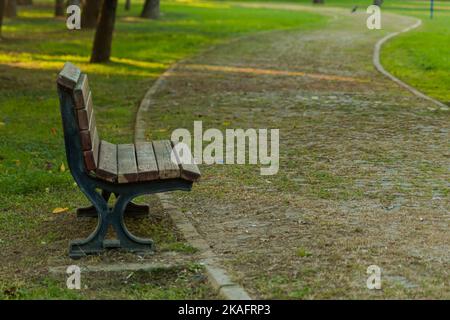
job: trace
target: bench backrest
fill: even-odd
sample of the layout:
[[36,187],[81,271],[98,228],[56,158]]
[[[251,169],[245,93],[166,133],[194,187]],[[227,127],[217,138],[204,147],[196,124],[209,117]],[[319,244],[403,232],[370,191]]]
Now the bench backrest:
[[[97,129],[91,91],[89,87],[88,78],[86,74],[81,73],[81,70],[71,63],[67,62],[62,70],[59,74],[57,82],[59,87],[65,91],[72,100],[67,105],[67,101],[60,101],[61,105],[73,109],[69,111],[75,115],[72,119],[66,119],[63,115],[63,121],[75,121],[81,147],[81,151],[83,155],[84,164],[86,171],[95,171],[98,166],[99,147],[100,143],[99,134]],[[63,99],[60,94],[60,99]]]

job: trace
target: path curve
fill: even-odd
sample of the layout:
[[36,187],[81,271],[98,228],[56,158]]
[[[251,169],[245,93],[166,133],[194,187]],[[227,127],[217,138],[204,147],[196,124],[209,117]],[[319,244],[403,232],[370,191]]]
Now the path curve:
[[[448,137],[442,113],[426,113],[431,104],[396,86],[372,67],[373,50],[381,32],[368,31],[365,27],[365,14],[351,15],[346,10],[333,10],[333,14],[346,19],[333,19],[324,30],[306,31],[278,31],[219,46],[173,66],[146,96],[138,113],[136,139],[142,139],[159,129],[158,124],[170,129],[190,125],[195,120],[203,120],[208,126],[222,129],[231,124],[236,128],[280,128],[280,162],[282,166],[278,175],[271,177],[259,177],[251,167],[229,166],[202,166],[203,179],[191,194],[163,195],[161,202],[171,202],[167,208],[182,207],[175,215],[169,213],[182,231],[184,227],[194,232],[191,240],[188,232],[187,241],[203,240],[196,246],[212,253],[221,270],[225,270],[255,298],[287,298],[374,297],[364,286],[367,266],[376,263],[383,266],[384,285],[391,289],[375,297],[406,297],[410,287],[431,283],[416,295],[425,298],[439,282],[449,260],[448,215],[446,211],[445,184],[439,170],[444,170]],[[392,32],[410,25],[412,18],[387,15],[385,22]],[[417,225],[418,213],[424,223]],[[430,192],[433,197],[432,205],[427,197]],[[403,289],[392,286],[398,282]],[[431,163],[434,171],[427,170]]]

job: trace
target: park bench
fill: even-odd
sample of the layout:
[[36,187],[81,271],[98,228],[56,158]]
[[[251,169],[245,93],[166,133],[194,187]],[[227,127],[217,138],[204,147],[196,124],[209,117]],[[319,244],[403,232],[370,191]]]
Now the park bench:
[[[78,209],[78,216],[98,216],[98,224],[96,229],[87,239],[71,241],[69,248],[69,256],[75,259],[90,254],[96,254],[110,248],[118,248],[140,253],[152,252],[154,248],[153,240],[138,238],[129,232],[124,223],[124,214],[142,214],[148,212],[148,206],[140,206],[131,202],[136,196],[178,190],[190,191],[194,182],[200,178],[200,172],[195,164],[182,164],[173,143],[167,140],[148,142],[137,142],[133,144],[113,144],[101,139],[96,124],[91,91],[89,87],[87,75],[74,65],[67,62],[58,77],[57,83],[67,159],[70,171],[76,183],[92,204],[92,207]],[[109,226],[112,226],[118,239],[106,239]],[[112,193],[117,197],[112,208],[107,204]],[[178,161],[174,163],[171,158],[172,151]]]

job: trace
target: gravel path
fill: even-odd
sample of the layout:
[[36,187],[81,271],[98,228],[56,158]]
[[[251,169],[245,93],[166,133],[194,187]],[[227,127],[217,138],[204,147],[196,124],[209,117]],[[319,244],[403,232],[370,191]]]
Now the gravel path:
[[[153,95],[152,106],[142,116],[147,125],[146,139],[167,137],[173,129],[183,127],[193,130],[193,120],[203,120],[203,128],[280,128],[280,172],[274,176],[259,176],[259,166],[218,165],[201,167],[203,179],[190,194],[174,194],[175,200],[237,281],[256,298],[450,298],[449,275],[450,256],[449,149],[449,113],[399,87],[373,69],[372,56],[375,43],[388,33],[404,29],[417,20],[384,13],[382,31],[369,31],[365,25],[366,15],[334,9],[326,12],[332,18],[325,29],[312,31],[295,30],[254,35],[213,49],[176,66]],[[367,267],[374,264],[382,268],[382,290],[366,289]],[[290,10],[302,10],[301,5],[271,5]]]

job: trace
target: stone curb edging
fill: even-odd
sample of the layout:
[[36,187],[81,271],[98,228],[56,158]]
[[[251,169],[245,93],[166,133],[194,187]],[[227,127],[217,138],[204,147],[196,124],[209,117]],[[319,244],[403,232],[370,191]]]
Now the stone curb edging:
[[167,77],[169,77],[172,72],[182,61],[173,64],[173,65],[160,76],[152,86],[146,93],[138,108],[136,115],[134,137],[136,142],[145,141],[145,126],[146,122],[144,119],[144,114],[150,109],[151,105],[151,100],[153,96],[160,88],[164,86]]
[[[144,118],[144,114],[149,111],[152,103],[152,98],[156,93],[159,90],[165,85],[167,78],[171,76],[171,75],[178,66],[184,63],[190,59],[190,57],[182,59],[171,65],[169,69],[167,70],[160,76],[146,93],[139,106],[136,114],[135,125],[135,132],[134,136],[135,142],[145,141],[145,134],[146,122]],[[223,43],[216,44],[199,52],[203,54],[212,51],[219,46],[232,43],[241,39],[250,36],[248,35],[244,35],[236,38],[229,39]],[[260,31],[252,35],[265,33],[270,31]]]
[[380,61],[380,52],[383,44],[389,40],[403,33],[408,32],[421,26],[423,20],[417,19],[416,23],[400,31],[391,33],[379,40],[376,44],[374,50],[373,59],[373,63],[376,69],[381,73],[396,83],[400,86],[406,89],[418,97],[426,100],[431,102],[437,106],[442,110],[449,110],[449,107],[443,103],[421,92],[409,85],[399,79],[384,69]]
[[[224,298],[228,300],[252,300],[248,293],[239,285],[233,282],[227,274],[224,268],[221,267],[219,261],[206,242],[197,231],[196,229],[172,201],[172,197],[168,194],[157,194],[165,212],[167,212],[177,228],[189,244],[200,251],[200,263],[205,269],[208,280],[213,288]],[[152,97],[159,89],[165,85],[166,80],[180,64],[186,60],[181,60],[174,64],[158,78],[151,88],[146,93],[140,104],[136,115],[135,130],[135,142],[141,141],[145,141],[145,130],[146,122],[144,118],[144,114],[149,111],[152,103]],[[214,46],[202,52],[213,50],[217,46]],[[228,42],[234,42],[241,37],[229,40]]]
[[223,297],[228,300],[252,300],[248,293],[240,286],[231,280],[224,269],[221,267],[217,257],[212,251],[206,241],[201,236],[185,215],[181,212],[177,206],[173,204],[172,198],[169,194],[163,193],[165,194],[158,194],[165,212],[167,212],[179,231],[181,232],[188,243],[199,251],[200,257],[199,263],[205,268],[207,277],[213,288]]

